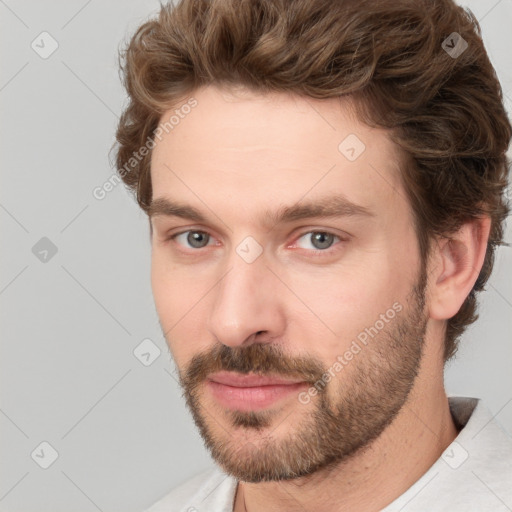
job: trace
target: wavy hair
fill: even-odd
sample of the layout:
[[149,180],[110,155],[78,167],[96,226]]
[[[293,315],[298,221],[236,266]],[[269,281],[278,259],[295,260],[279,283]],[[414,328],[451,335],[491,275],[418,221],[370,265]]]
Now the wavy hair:
[[152,194],[150,171],[151,149],[141,154],[140,149],[153,140],[162,114],[182,101],[198,87],[211,84],[246,87],[257,92],[289,92],[319,99],[350,95],[355,101],[359,118],[368,125],[389,128],[391,139],[402,149],[401,179],[412,208],[422,262],[428,258],[433,237],[448,237],[465,223],[486,214],[491,217],[491,228],[484,263],[474,286],[456,315],[446,322],[444,362],[455,356],[460,335],[478,318],[476,293],[484,289],[493,267],[495,247],[503,243],[503,227],[510,208],[504,193],[507,186],[509,163],[506,154],[512,131],[503,103],[501,87],[484,47],[479,24],[472,12],[448,0],[183,0],[176,4],[162,5],[158,15],[140,26],[120,54],[120,67],[129,102],[120,119],[116,135],[116,169],[142,209],[147,213]]

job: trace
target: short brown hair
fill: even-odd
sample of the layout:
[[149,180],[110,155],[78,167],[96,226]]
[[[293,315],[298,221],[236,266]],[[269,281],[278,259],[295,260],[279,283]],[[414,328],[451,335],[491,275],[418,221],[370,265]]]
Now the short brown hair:
[[[450,236],[464,223],[483,215],[491,216],[491,229],[484,264],[473,288],[456,315],[447,321],[444,360],[450,359],[456,352],[459,338],[468,325],[478,319],[476,293],[483,290],[493,267],[495,246],[503,243],[503,223],[510,209],[504,196],[508,175],[507,151],[512,129],[504,107],[501,87],[484,47],[478,22],[471,12],[448,0],[184,0],[175,6],[170,3],[161,7],[158,17],[140,26],[121,55],[121,70],[130,101],[120,120],[117,132],[116,167],[146,214],[152,197],[150,170],[151,151],[142,158],[133,158],[140,148],[152,140],[162,115],[201,86],[210,84],[246,87],[257,92],[288,92],[319,99],[348,95],[355,99],[360,119],[370,125],[389,128],[392,138],[402,149],[401,177],[414,213],[415,227],[423,263],[428,257],[433,236]],[[449,52],[449,48],[464,49],[459,56]],[[126,164],[131,158],[133,163],[128,171]]]

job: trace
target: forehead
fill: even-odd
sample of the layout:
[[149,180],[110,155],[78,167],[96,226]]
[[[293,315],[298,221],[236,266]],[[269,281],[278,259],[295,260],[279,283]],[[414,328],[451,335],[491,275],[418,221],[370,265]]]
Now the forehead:
[[[258,94],[241,89],[235,91],[209,86],[198,89],[191,95],[197,103],[194,108],[179,116],[179,122],[172,125],[172,129],[162,130],[152,154],[151,171],[154,198],[165,197],[167,193],[173,198],[185,198],[187,202],[201,207],[201,197],[210,201],[216,199],[224,204],[234,203],[238,207],[242,203],[267,210],[273,205],[284,205],[338,191],[354,203],[378,211],[380,207],[390,208],[395,202],[405,200],[399,173],[400,154],[386,131],[369,127],[358,121],[349,99],[332,98],[321,100],[285,93]],[[161,116],[160,126],[164,127],[167,120],[179,110],[179,105]]]

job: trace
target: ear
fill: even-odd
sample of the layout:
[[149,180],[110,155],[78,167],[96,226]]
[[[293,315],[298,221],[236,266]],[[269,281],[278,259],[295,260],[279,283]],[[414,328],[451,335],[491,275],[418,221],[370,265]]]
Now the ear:
[[430,318],[440,320],[446,320],[451,318],[457,313],[476,282],[484,261],[491,225],[490,216],[481,216],[465,224],[455,233],[448,238],[439,239],[435,248],[433,269],[430,274]]

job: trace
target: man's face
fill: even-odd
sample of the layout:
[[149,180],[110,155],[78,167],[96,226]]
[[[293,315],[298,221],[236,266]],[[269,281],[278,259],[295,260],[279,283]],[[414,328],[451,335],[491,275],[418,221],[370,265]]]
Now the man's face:
[[[424,310],[425,273],[420,260],[411,211],[399,180],[398,157],[386,132],[364,126],[351,115],[346,101],[306,99],[284,94],[267,95],[243,94],[233,96],[211,86],[195,91],[196,106],[156,144],[152,158],[153,202],[162,199],[200,211],[202,219],[178,209],[183,215],[163,215],[162,201],[152,217],[152,288],[161,325],[176,364],[188,407],[214,459],[229,473],[241,480],[253,482],[302,477],[348,458],[381,434],[404,405],[419,368],[427,320]],[[225,371],[241,375],[279,377],[295,385],[242,388],[210,382]],[[342,206],[334,197],[349,202],[332,217],[303,209],[312,203],[321,207]],[[162,117],[162,123],[170,118],[172,110]]]

